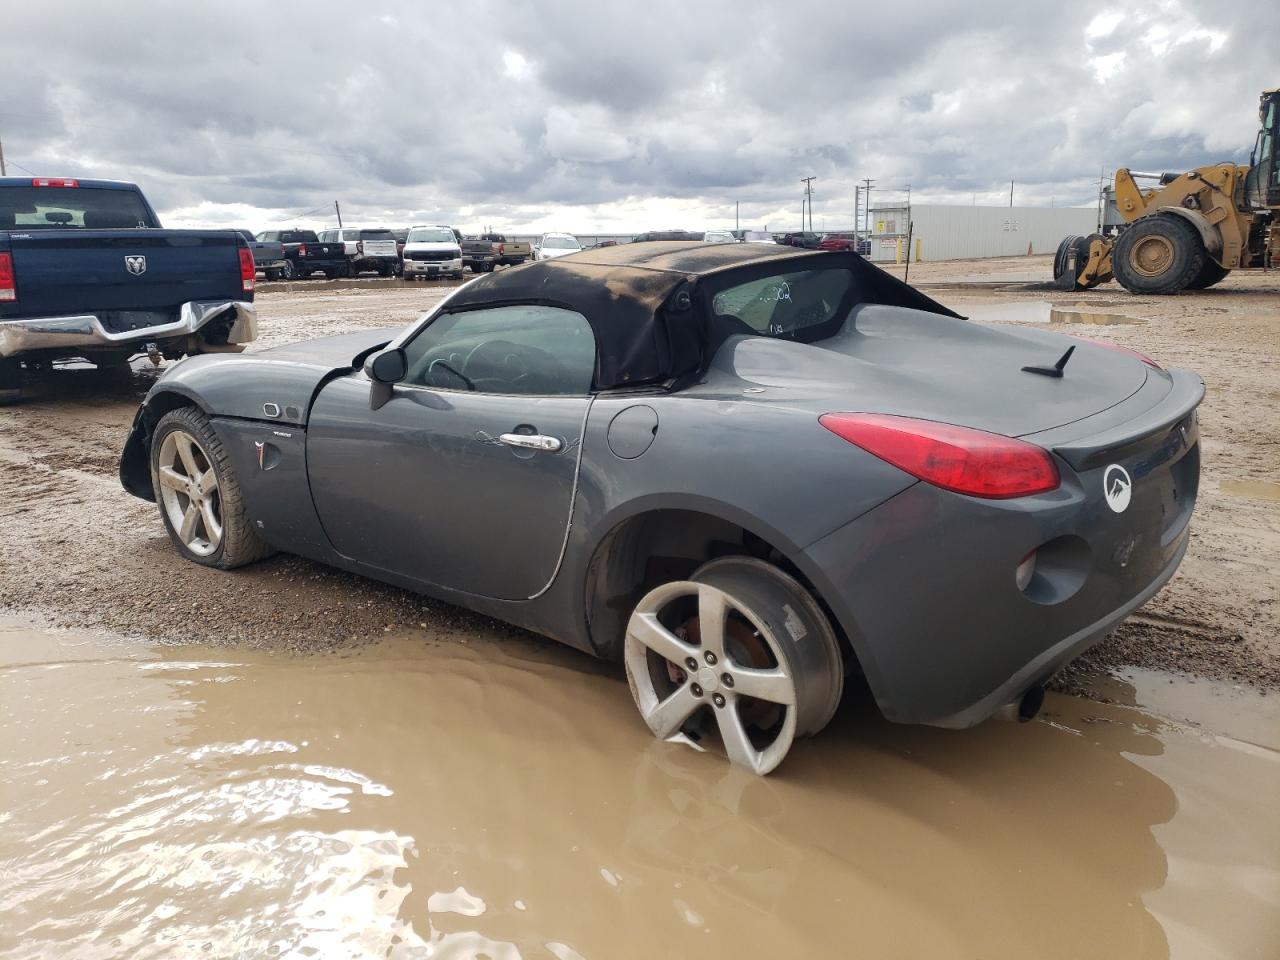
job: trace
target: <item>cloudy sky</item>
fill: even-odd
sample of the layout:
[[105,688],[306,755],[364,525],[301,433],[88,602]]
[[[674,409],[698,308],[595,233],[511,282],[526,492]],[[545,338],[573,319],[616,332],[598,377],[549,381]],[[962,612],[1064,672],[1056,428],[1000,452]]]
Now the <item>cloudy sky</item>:
[[3,0],[0,22],[0,134],[10,173],[119,178],[140,182],[169,225],[328,225],[336,198],[348,223],[440,222],[513,231],[569,230],[583,234],[732,225],[738,200],[744,227],[794,228],[799,222],[803,176],[815,176],[815,226],[835,229],[852,223],[855,182],[873,177],[876,201],[903,198],[906,184],[917,201],[1007,204],[1010,179],[1019,205],[1090,205],[1101,169],[1173,170],[1221,160],[1246,160],[1256,132],[1257,92],[1280,85],[1280,4],[1275,0],[1149,0],[1133,5],[1095,0],[917,0],[911,3],[699,2],[351,2]]

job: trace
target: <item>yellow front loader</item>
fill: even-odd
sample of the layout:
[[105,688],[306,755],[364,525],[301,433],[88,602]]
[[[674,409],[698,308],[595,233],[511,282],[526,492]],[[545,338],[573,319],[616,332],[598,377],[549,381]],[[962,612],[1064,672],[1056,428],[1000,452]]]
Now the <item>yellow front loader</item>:
[[1115,174],[1114,203],[1121,222],[1115,235],[1069,236],[1060,243],[1054,262],[1054,279],[1065,289],[1088,289],[1114,278],[1131,293],[1166,294],[1212,286],[1234,269],[1265,267],[1280,253],[1280,164],[1276,149],[1280,139],[1280,89],[1262,93],[1259,112],[1262,123],[1249,166],[1226,163],[1155,177],[1159,185],[1143,189],[1136,180],[1148,177],[1121,167]]

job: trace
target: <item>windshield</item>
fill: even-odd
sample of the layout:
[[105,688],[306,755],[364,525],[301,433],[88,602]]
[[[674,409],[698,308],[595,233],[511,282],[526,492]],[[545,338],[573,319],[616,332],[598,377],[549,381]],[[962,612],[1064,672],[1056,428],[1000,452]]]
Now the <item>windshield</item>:
[[569,237],[544,237],[541,247],[552,249],[567,249],[576,250],[581,249],[580,245],[576,239]]
[[852,284],[852,272],[841,267],[776,274],[734,285],[715,293],[712,299],[712,312],[719,317],[729,317],[741,322],[757,334],[779,337],[810,340],[828,336],[838,327],[838,311]]
[[78,187],[53,187],[10,186],[0,188],[0,228],[50,229],[71,228],[106,229],[145,228],[157,226],[138,193],[132,190],[124,190]]
[[727,231],[707,231],[704,236],[704,241],[709,242],[733,242],[735,239],[731,232]]
[[282,231],[280,234],[280,242],[285,243],[311,243],[318,242],[318,238],[314,231]]
[[444,228],[419,228],[410,230],[407,239],[407,243],[457,243],[456,238],[451,230]]
[[361,240],[387,240],[394,241],[395,238],[392,232],[388,230],[361,230],[359,236]]

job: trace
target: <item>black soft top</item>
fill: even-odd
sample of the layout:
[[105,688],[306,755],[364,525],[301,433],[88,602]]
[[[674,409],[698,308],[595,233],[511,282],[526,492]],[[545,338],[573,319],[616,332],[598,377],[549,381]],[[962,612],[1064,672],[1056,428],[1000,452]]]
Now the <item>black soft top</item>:
[[813,251],[778,245],[729,243],[717,244],[654,241],[591,249],[482,276],[454,293],[448,304],[449,312],[516,303],[538,303],[570,309],[583,315],[594,329],[598,347],[596,388],[602,390],[675,379],[704,368],[722,339],[711,322],[700,295],[702,288],[718,288],[776,272],[844,267],[855,274],[846,310],[860,303],[896,305],[951,316],[959,316],[908,285],[849,251]]

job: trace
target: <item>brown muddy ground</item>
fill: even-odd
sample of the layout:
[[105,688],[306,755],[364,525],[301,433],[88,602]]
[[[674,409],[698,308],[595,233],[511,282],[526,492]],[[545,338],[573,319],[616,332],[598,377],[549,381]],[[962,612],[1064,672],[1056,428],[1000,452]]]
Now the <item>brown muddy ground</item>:
[[1146,681],[1114,684],[1111,705],[1051,693],[1041,717],[1027,726],[997,720],[963,732],[892,726],[852,699],[820,738],[799,743],[774,777],[758,778],[684,746],[653,740],[635,716],[625,685],[584,654],[486,634],[484,645],[439,642],[435,631],[398,631],[362,649],[290,656],[273,650],[132,642],[98,632],[49,631],[0,617],[0,956],[8,960],[116,957],[458,958],[588,960],[611,958],[825,957],[1154,960],[1273,957],[1280,938],[1280,713],[1280,698],[1215,690],[1198,706],[1210,726],[1191,726],[1125,703],[1147,698]]
[[[106,380],[90,371],[60,371],[43,384],[44,397],[0,413],[0,607],[37,611],[68,625],[97,625],[158,638],[245,642],[264,647],[314,648],[367,640],[390,629],[413,626],[460,639],[510,631],[483,618],[298,559],[279,557],[229,575],[178,562],[151,506],[124,495],[115,477],[116,458],[139,397],[154,375],[142,370],[129,382]],[[1166,364],[1193,367],[1203,375],[1209,391],[1201,412],[1204,473],[1190,551],[1179,575],[1140,613],[1132,617],[1085,661],[1085,665],[1157,667],[1273,689],[1280,685],[1280,432],[1280,273],[1233,274],[1212,290],[1170,298],[1131,297],[1113,283],[1093,292],[1065,295],[1003,282],[1049,275],[1048,257],[911,265],[911,280],[957,311],[999,322],[1046,322],[1051,304],[1061,305],[1070,321],[1054,328],[1138,348]],[[371,281],[278,285],[260,296],[262,347],[317,336],[406,323],[441,296],[447,285]],[[1099,315],[1141,322],[1098,322]]]

